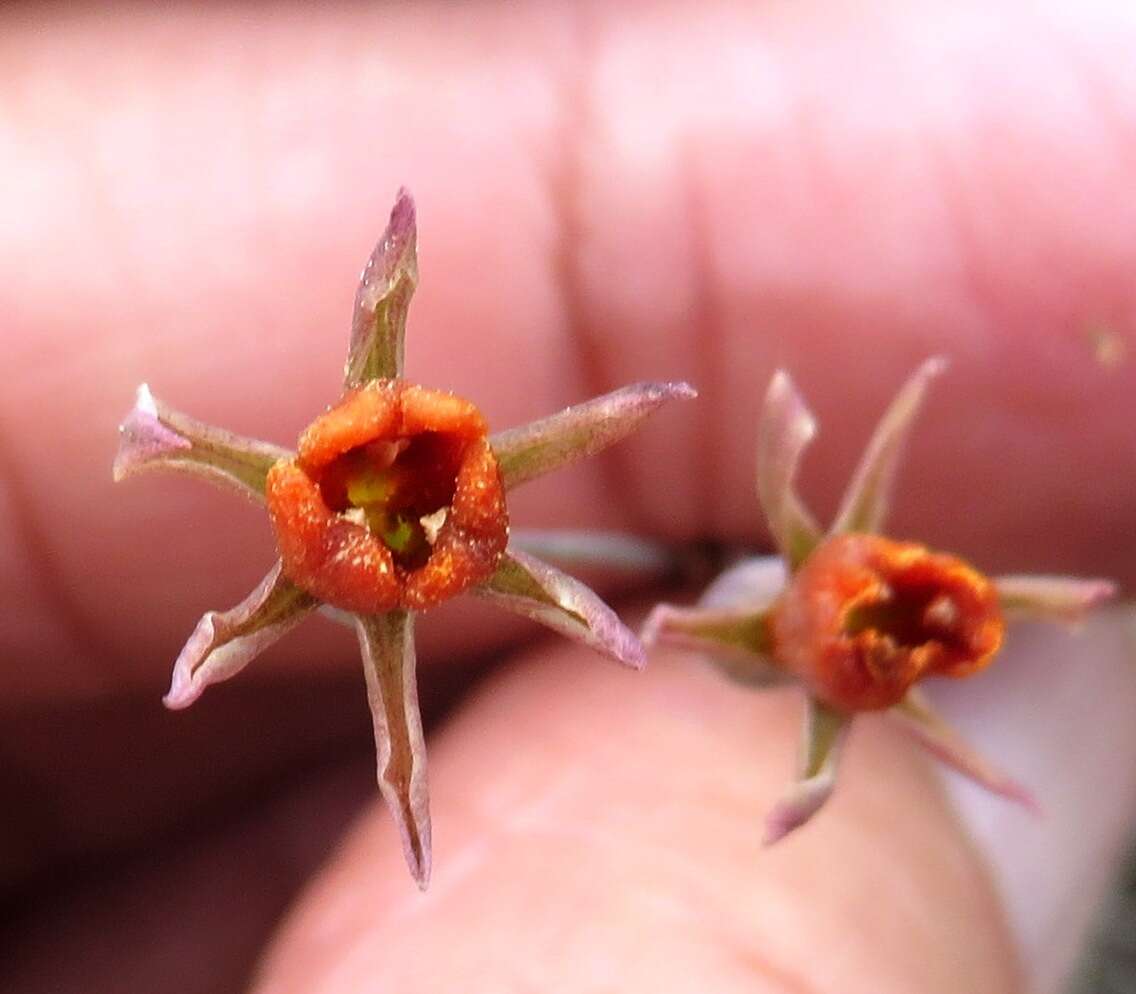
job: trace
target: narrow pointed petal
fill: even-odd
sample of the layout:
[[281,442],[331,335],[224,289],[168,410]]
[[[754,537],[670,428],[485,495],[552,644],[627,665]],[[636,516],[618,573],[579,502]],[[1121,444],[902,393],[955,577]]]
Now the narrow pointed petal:
[[318,608],[319,614],[330,621],[354,631],[356,627],[355,621],[356,616],[350,612],[341,609],[325,603],[321,603]]
[[192,704],[209,685],[228,679],[241,670],[258,655],[306,618],[317,607],[317,602],[284,577],[279,561],[247,598],[229,611],[205,613],[175,663],[171,686],[164,698],[165,705],[171,709],[182,709]]
[[549,417],[492,436],[489,440],[498,460],[506,488],[512,488],[551,471],[597,453],[627,436],[662,405],[674,399],[691,399],[697,396],[696,389],[684,382],[635,384],[569,408]]
[[584,569],[593,568],[636,577],[655,577],[680,571],[684,560],[671,545],[620,532],[576,530],[513,529],[510,534],[510,547],[553,562],[559,567]]
[[243,437],[208,425],[171,409],[152,396],[147,384],[138,387],[135,405],[119,427],[120,441],[113,468],[115,482],[142,472],[158,469],[187,473],[236,489],[252,499],[263,502],[267,472],[277,460],[292,456],[291,452],[275,445]]
[[770,686],[789,682],[789,678],[773,665],[769,652],[771,645],[767,613],[746,608],[726,609],[682,608],[667,604],[658,604],[645,621],[641,636],[644,646],[664,645],[703,653],[736,681],[753,686]]
[[505,609],[529,618],[635,669],[645,666],[645,650],[638,639],[597,595],[582,583],[536,558],[511,548],[503,558],[494,576],[473,591],[479,595]]
[[944,357],[934,357],[925,361],[906,382],[887,409],[871,438],[844,496],[831,533],[878,532],[882,529],[889,507],[898,465],[905,441],[931,381],[944,372],[948,364]]
[[802,454],[817,432],[815,420],[787,373],[779,370],[773,377],[766,396],[758,433],[757,468],[757,484],[758,498],[776,546],[792,569],[805,560],[822,538],[820,529],[795,492],[795,481]]
[[426,890],[431,870],[431,832],[426,771],[426,754],[417,695],[413,633],[413,615],[403,610],[382,615],[358,616],[357,628],[363,659],[377,751],[378,786],[400,830],[407,865],[421,889]]
[[1100,579],[1084,579],[1059,576],[1014,575],[998,577],[994,580],[1003,612],[1009,617],[1016,620],[1036,619],[1062,621],[1072,623],[1081,620],[1088,611],[1116,595],[1117,587],[1111,581]]
[[344,379],[345,388],[357,387],[373,379],[401,377],[404,366],[405,325],[409,304],[418,281],[416,246],[416,219],[414,201],[405,187],[399,191],[386,228],[363,271],[355,300],[351,337]]
[[752,610],[766,609],[784,589],[787,578],[785,563],[780,555],[745,558],[727,569],[711,582],[699,599],[699,606],[706,608],[746,608]]
[[832,710],[811,696],[807,701],[807,713],[802,742],[799,778],[774,808],[766,820],[763,845],[772,845],[806,823],[826,802],[834,789],[840,754],[851,721],[850,717]]
[[940,716],[936,713],[920,692],[913,688],[901,703],[890,709],[888,713],[921,745],[935,757],[974,782],[995,794],[1015,802],[1036,813],[1040,811],[1039,803],[1028,789],[994,766],[977,752]]

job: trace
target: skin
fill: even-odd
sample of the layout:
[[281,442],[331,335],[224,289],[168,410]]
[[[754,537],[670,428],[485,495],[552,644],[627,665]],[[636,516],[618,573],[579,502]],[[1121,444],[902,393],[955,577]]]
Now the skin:
[[[0,397],[0,589],[5,605],[0,673],[0,875],[10,916],[0,944],[0,989],[25,994],[59,989],[233,991],[251,981],[255,991],[597,991],[978,991],[1054,990],[1071,963],[1133,811],[1136,685],[1124,617],[1102,617],[1078,636],[1025,628],[987,677],[947,689],[946,704],[979,745],[1032,785],[1050,814],[1039,823],[956,784],[953,809],[926,763],[877,720],[856,729],[838,796],[813,825],[768,854],[758,850],[759,822],[791,771],[799,698],[742,693],[687,660],[659,654],[638,677],[534,636],[532,629],[464,603],[420,623],[423,697],[430,715],[436,874],[425,899],[412,886],[376,792],[357,656],[348,636],[314,621],[183,716],[162,714],[157,699],[176,651],[203,610],[235,604],[265,571],[273,553],[264,513],[181,479],[109,483],[114,428],[142,379],[176,407],[243,432],[287,443],[336,396],[353,282],[401,182],[411,184],[419,204],[422,283],[410,314],[409,375],[479,400],[492,426],[503,428],[633,379],[691,378],[703,399],[665,412],[619,450],[518,493],[514,521],[765,542],[753,500],[753,427],[762,390],[776,364],[790,367],[823,425],[802,486],[821,519],[829,515],[871,424],[906,373],[928,353],[949,354],[953,370],[934,390],[903,472],[891,532],[955,551],[990,569],[1082,572],[1136,580],[1132,527],[1134,366],[1102,361],[1094,342],[1129,343],[1136,244],[1131,128],[1136,82],[1128,68],[1136,21],[1127,5],[903,4],[712,4],[604,8],[550,4],[354,9],[5,10],[0,16],[0,293],[6,377]],[[469,687],[475,663],[498,664],[486,681]]]

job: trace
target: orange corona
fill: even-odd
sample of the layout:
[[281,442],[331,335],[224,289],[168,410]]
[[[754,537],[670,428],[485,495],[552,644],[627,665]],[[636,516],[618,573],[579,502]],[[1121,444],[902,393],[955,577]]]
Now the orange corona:
[[508,541],[508,521],[501,475],[486,436],[486,423],[474,404],[445,392],[390,379],[376,380],[346,394],[338,405],[314,421],[301,436],[296,457],[278,461],[267,477],[266,498],[285,573],[298,586],[323,601],[344,610],[374,614],[401,608],[424,611],[490,577],[500,560]]
[[884,709],[899,703],[912,685],[928,675],[967,676],[988,665],[1003,641],[1004,623],[994,583],[959,559],[931,551],[920,545],[864,534],[848,534],[827,539],[806,559],[772,611],[773,656],[781,666],[801,679],[818,698],[843,713]]

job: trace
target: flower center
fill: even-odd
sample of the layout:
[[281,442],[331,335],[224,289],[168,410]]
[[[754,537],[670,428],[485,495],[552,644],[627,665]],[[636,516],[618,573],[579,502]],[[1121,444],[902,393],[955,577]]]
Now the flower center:
[[380,613],[398,608],[426,610],[491,576],[507,544],[508,522],[500,473],[487,439],[485,422],[473,404],[452,395],[393,380],[377,380],[347,394],[340,404],[313,422],[301,437],[296,460],[282,460],[270,471],[266,496],[286,575],[299,586],[328,603],[358,613]]
[[843,632],[851,638],[865,634],[879,638],[897,649],[915,649],[933,642],[958,649],[964,649],[959,628],[961,617],[960,607],[951,594],[933,585],[896,586],[884,583],[877,596],[847,609],[843,621]]
[[430,430],[411,438],[372,442],[351,449],[330,463],[317,478],[320,491],[328,507],[348,520],[365,527],[391,551],[395,564],[408,571],[424,566],[449,515],[467,445],[461,437]]

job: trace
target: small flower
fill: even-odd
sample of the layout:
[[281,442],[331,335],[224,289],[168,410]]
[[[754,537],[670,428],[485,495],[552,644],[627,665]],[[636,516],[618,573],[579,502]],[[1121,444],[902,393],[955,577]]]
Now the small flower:
[[400,191],[387,228],[364,271],[357,294],[342,399],[303,431],[296,453],[208,426],[159,403],[144,384],[121,427],[114,479],[153,469],[180,471],[211,479],[266,505],[281,557],[254,591],[231,611],[206,613],[181,651],[165,701],[168,708],[187,708],[211,684],[229,678],[322,605],[337,616],[351,615],[361,647],[377,746],[379,787],[400,829],[408,866],[423,889],[430,874],[430,834],[424,744],[417,701],[413,617],[465,591],[552,628],[636,669],[644,664],[643,646],[591,589],[510,543],[506,493],[518,485],[606,448],[631,433],[664,402],[696,396],[686,383],[647,383],[629,386],[528,425],[491,435],[479,410],[467,400],[402,380],[405,318],[417,278],[415,211],[409,193]]
[[1029,792],[975,754],[931,708],[916,685],[927,676],[967,677],[990,665],[1002,643],[1006,618],[1034,617],[1073,621],[1115,592],[1111,582],[1058,577],[988,577],[956,557],[880,536],[903,443],[929,384],[946,367],[943,359],[930,359],[907,381],[881,420],[846,491],[832,528],[825,536],[794,491],[799,460],[816,431],[815,421],[786,373],[778,371],[770,384],[759,429],[757,492],[780,556],[748,560],[720,575],[693,610],[659,604],[646,623],[643,641],[666,643],[703,652],[736,681],[759,687],[797,681],[806,692],[807,716],[798,780],[767,818],[765,842],[770,845],[810,819],[832,794],[842,742],[856,713],[886,709],[932,754],[995,793],[1036,808]]

